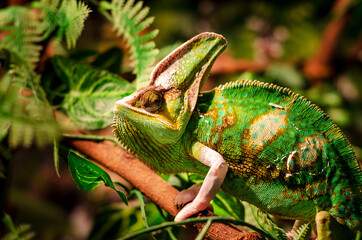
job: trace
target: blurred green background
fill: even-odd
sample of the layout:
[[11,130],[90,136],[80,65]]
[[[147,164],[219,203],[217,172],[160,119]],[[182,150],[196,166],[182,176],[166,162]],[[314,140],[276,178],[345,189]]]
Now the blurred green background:
[[[200,32],[210,31],[222,34],[228,41],[228,48],[216,63],[205,89],[211,88],[220,84],[242,78],[271,82],[289,88],[306,97],[319,106],[340,126],[351,143],[359,159],[362,157],[362,30],[362,5],[360,1],[347,0],[327,1],[298,0],[266,1],[213,1],[158,0],[144,2],[150,9],[150,16],[156,17],[149,29],[159,29],[159,33],[154,41],[160,50],[157,60],[161,59],[179,45]],[[41,149],[34,147],[13,149],[9,178],[6,183],[6,205],[4,210],[11,215],[15,225],[28,223],[36,235],[35,239],[111,239],[143,226],[137,198],[131,198],[129,207],[119,203],[119,197],[115,192],[103,187],[90,192],[83,192],[78,190],[70,175],[67,165],[62,162],[60,170],[61,178],[56,177],[51,146]],[[104,52],[114,46],[120,47],[124,55],[120,74],[128,80],[134,79],[131,69],[129,56],[124,41],[115,35],[109,22],[95,10],[94,1],[83,1],[93,10],[86,21],[82,34],[71,54],[75,55],[86,50]],[[155,206],[151,203],[146,206],[149,217],[149,226],[163,221]],[[32,1],[7,1],[1,0],[0,7],[5,8],[8,4],[19,3],[30,4]],[[114,181],[125,182],[116,175],[111,175]],[[64,48],[55,48],[55,53],[64,53]],[[1,233],[7,233],[6,227],[2,226]]]

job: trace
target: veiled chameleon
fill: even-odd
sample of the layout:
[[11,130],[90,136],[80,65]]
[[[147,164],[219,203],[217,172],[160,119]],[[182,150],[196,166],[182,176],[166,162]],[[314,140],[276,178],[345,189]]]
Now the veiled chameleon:
[[285,88],[256,81],[241,81],[225,84],[207,92],[199,92],[206,80],[213,62],[226,46],[226,40],[222,36],[212,33],[203,33],[187,41],[159,63],[152,72],[149,86],[138,90],[133,94],[117,102],[114,111],[115,134],[123,145],[156,171],[164,173],[190,172],[206,175],[203,183],[181,192],[176,201],[177,205],[184,206],[174,220],[180,221],[206,208],[220,188],[231,195],[248,202],[276,216],[311,222],[320,239],[349,235],[338,235],[346,229],[352,233],[360,228],[361,212],[361,191],[362,175],[351,146],[341,131],[320,108],[314,105],[303,97]]

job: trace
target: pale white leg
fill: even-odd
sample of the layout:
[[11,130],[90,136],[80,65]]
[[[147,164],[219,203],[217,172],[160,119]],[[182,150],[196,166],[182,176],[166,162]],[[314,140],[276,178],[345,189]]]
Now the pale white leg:
[[205,209],[209,206],[210,202],[216,195],[227,173],[228,167],[225,161],[221,155],[217,152],[198,142],[192,145],[191,153],[191,157],[192,156],[204,164],[210,167],[210,168],[198,193],[193,201],[185,206],[177,215],[175,218],[175,222],[181,221]]

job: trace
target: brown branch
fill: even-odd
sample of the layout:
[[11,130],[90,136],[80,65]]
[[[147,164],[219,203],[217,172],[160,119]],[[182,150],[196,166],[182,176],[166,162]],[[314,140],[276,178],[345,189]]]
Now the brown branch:
[[336,47],[344,27],[346,25],[349,15],[347,9],[351,0],[336,0],[334,6],[332,10],[332,19],[326,27],[323,33],[319,48],[315,55],[310,58],[304,65],[304,72],[307,77],[311,80],[312,84],[321,81],[321,79],[329,77],[333,72],[332,68],[330,65],[332,55]]
[[[174,198],[178,195],[179,191],[174,188],[144,164],[121,148],[109,142],[103,142],[97,143],[92,141],[76,140],[68,139],[68,142],[75,148],[108,169],[120,175],[128,181],[163,209],[173,216],[175,216],[178,212],[174,204]],[[219,223],[213,223],[206,235],[206,239],[242,239],[246,240],[253,239],[261,239],[260,235],[253,233],[243,233],[228,225]],[[196,224],[190,227],[199,232],[205,224]],[[214,215],[210,210],[205,214],[199,214],[198,216],[209,216]]]

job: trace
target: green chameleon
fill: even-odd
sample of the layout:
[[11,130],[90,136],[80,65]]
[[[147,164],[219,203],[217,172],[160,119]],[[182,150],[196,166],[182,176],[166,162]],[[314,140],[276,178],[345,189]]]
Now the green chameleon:
[[140,89],[131,95],[117,102],[114,109],[114,132],[121,143],[154,170],[164,173],[173,173],[186,172],[206,175],[202,185],[195,185],[181,192],[175,200],[176,206],[183,207],[174,220],[180,221],[208,207],[211,201],[220,188],[227,193],[237,198],[250,203],[271,214],[282,218],[297,219],[295,225],[310,221],[319,239],[346,239],[353,236],[360,228],[362,174],[351,146],[341,131],[320,108],[314,105],[303,97],[287,89],[271,84],[248,80],[228,83],[206,92],[199,92],[203,85],[217,56],[225,49],[227,42],[223,36],[213,33],[202,33],[189,40],[171,53],[156,66],[151,75],[149,86]]

